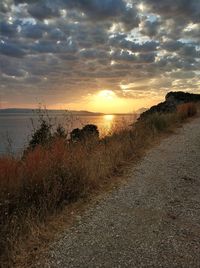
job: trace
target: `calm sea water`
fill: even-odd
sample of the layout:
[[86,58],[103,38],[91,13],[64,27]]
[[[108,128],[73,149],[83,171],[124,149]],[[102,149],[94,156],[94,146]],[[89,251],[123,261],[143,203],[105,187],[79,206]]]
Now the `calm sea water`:
[[[11,153],[16,154],[21,153],[28,143],[34,130],[34,126],[36,129],[38,125],[38,115],[34,114],[18,113],[5,113],[0,115],[0,154],[4,154]],[[101,136],[109,134],[116,125],[123,127],[131,124],[135,119],[135,115],[113,115],[87,116],[83,115],[79,116],[73,116],[57,114],[51,114],[50,118],[51,122],[55,127],[60,123],[64,126],[68,133],[73,129],[79,127],[79,128],[87,124],[94,124],[98,126]]]

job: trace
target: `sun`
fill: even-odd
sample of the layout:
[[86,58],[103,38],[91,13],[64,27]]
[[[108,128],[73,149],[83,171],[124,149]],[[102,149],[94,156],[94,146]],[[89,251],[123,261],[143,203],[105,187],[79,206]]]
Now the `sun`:
[[[109,114],[119,111],[120,107],[125,106],[125,100],[121,99],[113,90],[108,89],[104,89],[99,91],[98,92],[90,97],[90,101],[88,105],[90,106],[90,110],[99,111]],[[107,121],[113,119],[109,116],[105,118]]]
[[98,92],[97,97],[107,100],[113,100],[115,96],[115,93],[111,90],[102,90]]

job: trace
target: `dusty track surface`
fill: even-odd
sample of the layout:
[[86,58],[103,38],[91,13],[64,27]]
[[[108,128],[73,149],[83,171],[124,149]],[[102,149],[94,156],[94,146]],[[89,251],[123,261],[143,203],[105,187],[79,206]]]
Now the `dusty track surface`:
[[109,193],[101,200],[90,208],[83,216],[78,218],[73,227],[65,231],[52,246],[44,267],[83,267],[87,268],[94,267],[167,267],[200,267],[200,119],[198,118],[188,124],[185,124],[178,134],[173,135],[162,141],[160,145],[149,151],[141,162],[130,171],[130,177],[128,183]]

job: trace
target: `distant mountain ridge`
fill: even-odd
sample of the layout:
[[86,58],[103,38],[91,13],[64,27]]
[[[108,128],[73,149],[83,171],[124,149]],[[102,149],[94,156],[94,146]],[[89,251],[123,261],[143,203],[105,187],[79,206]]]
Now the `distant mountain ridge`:
[[[67,113],[73,115],[82,116],[80,115],[89,116],[95,116],[106,115],[107,113],[96,112],[92,112],[84,110],[77,111],[75,110],[59,110],[47,109],[45,110],[44,111],[48,114],[59,114],[61,115]],[[36,113],[40,111],[40,109],[22,108],[3,108],[5,109],[0,109],[0,114],[13,114],[22,113],[31,114]],[[109,114],[118,115],[125,115],[134,114],[132,113],[111,113]],[[137,113],[141,113],[142,112],[138,112],[140,109],[137,112]],[[41,109],[42,111],[43,111],[43,109]]]
[[[78,111],[72,110],[60,110],[46,109],[45,112],[50,113],[56,113],[61,114],[68,113],[74,115],[103,115],[103,113],[95,112],[91,112],[83,110]],[[28,113],[26,114],[32,113],[36,113],[40,111],[40,109],[22,108],[6,108],[4,109],[0,109],[0,114],[3,113]]]

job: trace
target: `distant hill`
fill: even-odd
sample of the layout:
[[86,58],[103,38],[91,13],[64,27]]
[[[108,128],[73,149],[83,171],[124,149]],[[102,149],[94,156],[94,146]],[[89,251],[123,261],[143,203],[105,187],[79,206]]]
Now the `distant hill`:
[[166,97],[165,98],[166,101],[169,102],[174,102],[178,104],[181,103],[196,102],[200,101],[200,94],[196,94],[185,92],[179,91],[177,92],[171,92],[167,93]]
[[158,104],[145,111],[140,115],[139,119],[141,119],[145,118],[150,115],[154,113],[170,113],[176,111],[177,107],[177,105],[185,103],[194,102],[199,102],[200,100],[200,94],[196,94],[179,91],[177,92],[171,92],[167,93],[166,98],[165,96],[165,101]]
[[[46,114],[59,114],[61,115],[67,113],[74,115],[80,116],[83,115],[88,116],[103,115],[103,113],[95,112],[84,111],[64,110],[54,110],[48,109],[44,111],[48,113]],[[35,109],[19,108],[9,108],[5,109],[0,109],[0,114],[31,114],[39,112],[39,109]]]
[[[92,112],[83,110],[78,111],[74,110],[58,110],[47,109],[43,112],[45,113],[46,111],[49,115],[53,114],[62,115],[66,113],[77,116],[96,116],[105,115],[105,113],[96,112]],[[0,114],[34,114],[40,111],[39,109],[23,108],[7,108],[5,109],[0,109]],[[122,116],[125,115],[131,115],[134,113],[112,113],[110,114]],[[145,109],[145,110],[147,109],[143,108],[141,109]],[[41,109],[42,111],[44,110],[42,109]],[[138,112],[137,112],[138,114],[140,113]]]

